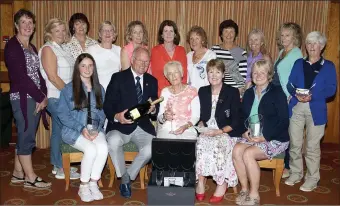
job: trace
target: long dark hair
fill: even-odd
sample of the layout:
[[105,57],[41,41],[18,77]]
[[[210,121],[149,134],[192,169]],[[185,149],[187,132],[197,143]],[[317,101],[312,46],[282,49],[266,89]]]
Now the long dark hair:
[[102,109],[103,107],[102,96],[103,96],[100,83],[99,82],[96,65],[94,58],[89,54],[87,53],[81,53],[77,58],[75,62],[72,81],[73,85],[73,89],[74,109],[79,110],[86,108],[91,105],[88,105],[88,100],[82,85],[82,81],[80,77],[79,64],[86,58],[90,58],[93,62],[93,67],[94,65],[93,72],[91,79],[92,89],[94,90],[96,101],[96,108],[98,109]]

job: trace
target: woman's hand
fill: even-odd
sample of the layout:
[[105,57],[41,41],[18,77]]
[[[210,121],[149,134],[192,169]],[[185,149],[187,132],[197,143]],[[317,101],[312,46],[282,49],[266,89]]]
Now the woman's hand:
[[204,125],[203,121],[201,121],[198,123],[198,127],[204,127]]
[[186,125],[184,125],[178,128],[177,130],[170,132],[171,134],[178,135],[182,134],[188,127],[187,123]]
[[264,142],[267,140],[263,137],[265,136],[258,136],[260,137],[255,137],[251,138],[252,142],[261,143],[259,142]]
[[164,119],[167,121],[172,121],[174,118],[174,113],[168,108],[166,108],[165,112],[163,114]]
[[212,137],[217,136],[223,134],[223,131],[220,129],[209,129],[209,131],[203,133],[204,136],[207,136]]
[[39,103],[36,103],[36,105],[35,114],[39,113],[41,111],[47,106],[48,102],[48,100],[46,96],[43,101]]
[[248,140],[248,141],[252,141],[252,139],[250,137],[250,133],[249,128],[247,131],[242,134],[242,137]]
[[299,102],[301,102],[305,103],[311,101],[311,94],[307,96],[304,96],[298,95],[297,94],[295,95]]
[[94,139],[90,134],[88,130],[86,129],[88,128],[84,128],[82,131],[82,133],[83,137],[91,141]]

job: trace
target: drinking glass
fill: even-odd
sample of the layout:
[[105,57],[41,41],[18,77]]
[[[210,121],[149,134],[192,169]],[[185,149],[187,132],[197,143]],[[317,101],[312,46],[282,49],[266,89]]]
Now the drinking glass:
[[183,182],[185,187],[189,185],[190,181],[190,173],[188,172],[184,172],[183,178]]
[[246,119],[245,124],[246,128],[248,128],[250,132],[250,137],[255,138],[261,136],[263,136],[262,129],[263,131],[263,116],[261,114],[257,114],[255,115],[250,116]]
[[156,182],[157,186],[161,186],[162,185],[164,176],[163,175],[163,170],[156,170]]
[[95,112],[91,112],[91,115],[88,115],[87,119],[87,123],[86,127],[90,135],[93,136],[97,135],[99,132],[101,124],[100,118],[98,116]]

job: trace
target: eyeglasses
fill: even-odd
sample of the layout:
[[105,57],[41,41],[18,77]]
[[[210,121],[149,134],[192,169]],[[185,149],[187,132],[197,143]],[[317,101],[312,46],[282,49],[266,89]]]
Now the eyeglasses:
[[104,33],[114,33],[114,30],[112,29],[108,30],[100,30]]
[[150,63],[149,59],[148,61],[144,61],[137,59],[134,60],[139,64],[143,64],[144,66],[148,66]]

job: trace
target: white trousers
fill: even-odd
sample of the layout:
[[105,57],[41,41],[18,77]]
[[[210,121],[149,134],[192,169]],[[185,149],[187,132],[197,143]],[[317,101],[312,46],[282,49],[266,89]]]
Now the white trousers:
[[89,182],[90,179],[97,180],[101,179],[101,174],[106,162],[108,155],[108,148],[106,139],[105,135],[101,132],[100,132],[97,137],[97,138],[92,141],[91,141],[87,139],[82,135],[80,135],[73,146],[74,148],[83,152],[84,153],[83,158],[81,162],[81,173],[80,178],[81,182]]

